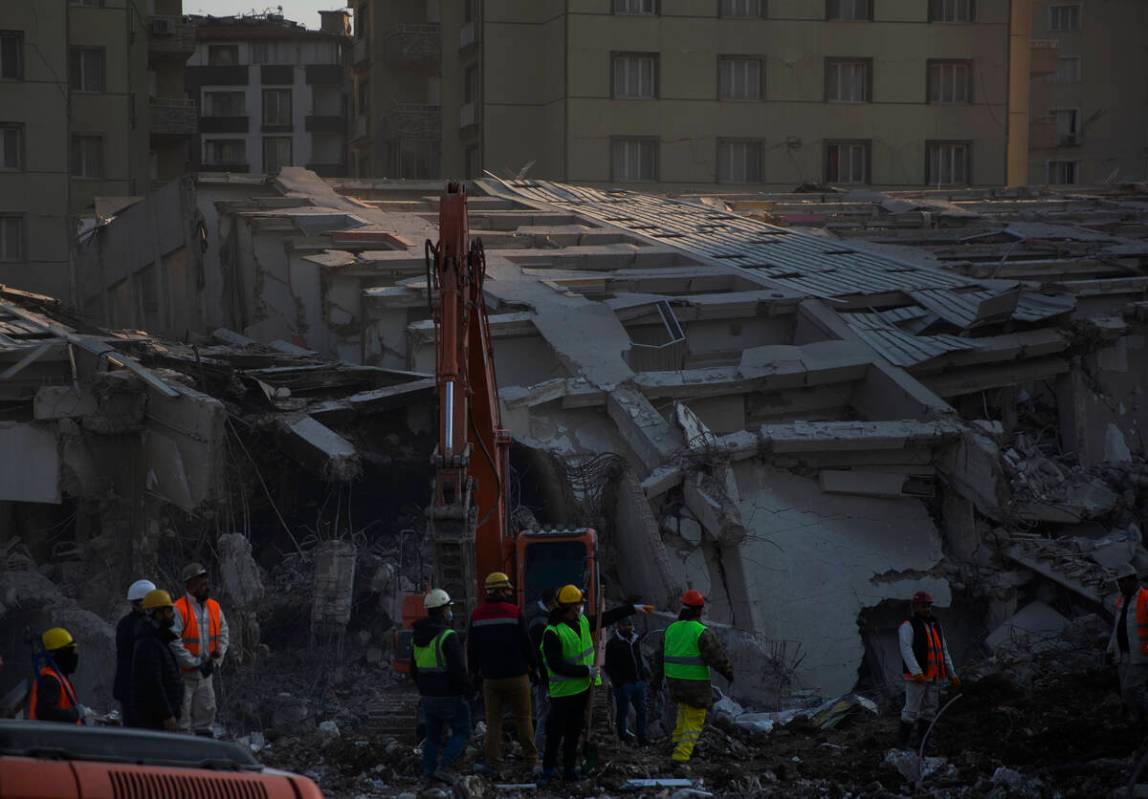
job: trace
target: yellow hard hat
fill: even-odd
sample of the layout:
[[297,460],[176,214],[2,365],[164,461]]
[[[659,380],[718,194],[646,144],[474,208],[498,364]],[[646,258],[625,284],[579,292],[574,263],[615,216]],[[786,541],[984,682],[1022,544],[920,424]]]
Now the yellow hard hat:
[[55,651],[75,645],[75,640],[68,630],[61,627],[55,627],[49,629],[42,634],[42,642],[45,650],[50,651]]
[[174,604],[168,592],[161,589],[155,589],[146,594],[142,601],[142,608],[146,610],[165,607],[173,607]]
[[485,589],[488,591],[500,588],[513,588],[508,575],[502,572],[496,572],[489,573],[485,579]]
[[573,585],[566,585],[559,590],[558,597],[558,602],[562,605],[571,605],[580,603],[583,599],[583,592],[577,587]]

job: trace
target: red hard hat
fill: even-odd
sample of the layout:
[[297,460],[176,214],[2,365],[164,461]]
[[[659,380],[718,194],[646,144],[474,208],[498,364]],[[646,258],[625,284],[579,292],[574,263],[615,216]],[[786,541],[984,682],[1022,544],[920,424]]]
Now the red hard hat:
[[926,604],[930,605],[934,604],[934,599],[927,591],[918,591],[912,596],[912,604]]
[[705,599],[701,592],[694,589],[691,589],[684,593],[681,600],[682,605],[689,607],[703,607],[705,603]]

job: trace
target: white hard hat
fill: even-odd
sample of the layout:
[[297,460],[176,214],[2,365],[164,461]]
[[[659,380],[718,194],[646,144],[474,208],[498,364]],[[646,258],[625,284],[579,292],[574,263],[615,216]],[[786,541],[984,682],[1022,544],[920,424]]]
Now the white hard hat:
[[132,602],[141,600],[150,592],[156,589],[155,585],[152,581],[145,579],[141,579],[134,582],[129,588],[127,594],[127,599]]
[[424,607],[428,610],[447,606],[452,604],[452,600],[447,592],[441,589],[433,589],[424,597]]

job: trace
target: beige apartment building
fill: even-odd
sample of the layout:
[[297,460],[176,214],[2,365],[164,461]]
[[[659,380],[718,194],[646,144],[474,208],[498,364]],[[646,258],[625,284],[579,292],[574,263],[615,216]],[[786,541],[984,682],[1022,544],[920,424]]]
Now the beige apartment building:
[[195,109],[183,95],[183,63],[194,47],[194,39],[181,14],[181,0],[32,0],[0,3],[0,132],[3,136],[0,169],[0,282],[75,301],[77,281],[70,264],[79,215],[92,207],[95,197],[142,195],[153,184],[184,173],[188,141],[196,127]]
[[418,179],[436,178],[440,175],[442,117],[439,94],[440,78],[441,35],[439,21],[439,0],[357,0],[353,3],[354,19],[353,67],[354,71],[354,111],[352,137],[353,172],[355,176]]
[[1055,45],[1057,62],[1055,71],[1032,84],[1031,183],[1098,185],[1122,180],[1148,180],[1148,3],[1143,0],[1037,0],[1034,8],[1033,35]]

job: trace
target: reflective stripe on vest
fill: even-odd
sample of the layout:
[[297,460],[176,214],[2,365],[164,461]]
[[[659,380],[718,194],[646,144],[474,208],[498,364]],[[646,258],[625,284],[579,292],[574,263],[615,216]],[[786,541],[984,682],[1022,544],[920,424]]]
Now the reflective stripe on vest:
[[[192,657],[198,658],[200,654],[200,639],[197,615],[191,606],[189,598],[185,595],[175,602],[174,605],[182,620],[182,641],[185,648]],[[213,599],[208,598],[204,606],[208,616],[208,653],[212,654],[218,651],[221,628],[221,612],[219,604]],[[182,671],[188,673],[196,671],[195,668],[180,667]]]
[[[923,622],[926,635],[927,653],[927,663],[918,665],[922,667],[926,680],[931,681],[939,679],[944,680],[947,676],[943,640],[938,627],[934,622]],[[913,675],[906,671],[903,675],[906,679],[911,679]]]
[[[52,666],[43,666],[39,673],[39,677],[51,677],[61,685],[59,705],[59,710],[67,710],[75,707],[78,703],[74,689],[67,677]],[[39,720],[39,711],[38,692],[39,678],[32,684],[27,710],[29,720]],[[76,724],[82,726],[82,719],[77,719]]]
[[[1148,656],[1148,589],[1141,587],[1136,593],[1135,616],[1140,655]],[[1121,613],[1124,603],[1124,595],[1118,595],[1116,602],[1117,617]]]
[[[540,646],[545,661],[545,632],[553,631],[558,637],[562,646],[562,661],[569,665],[583,665],[592,668],[594,661],[594,648],[588,621],[583,615],[579,620],[580,631],[576,633],[565,622],[554,625],[549,625],[543,635],[543,642]],[[546,662],[550,696],[554,698],[578,695],[590,688],[590,676],[572,677],[556,674]]]
[[700,636],[708,629],[697,620],[680,620],[671,624],[664,633],[663,646],[664,674],[667,679],[706,681],[710,680],[710,672],[701,655],[699,644]]
[[519,622],[518,618],[494,618],[492,619],[485,619],[471,622],[471,627],[473,628],[500,625],[517,625]]
[[413,645],[412,650],[415,664],[419,672],[428,673],[444,673],[448,670],[443,651],[443,645],[447,637],[456,633],[451,629],[446,629],[441,632],[425,646]]

